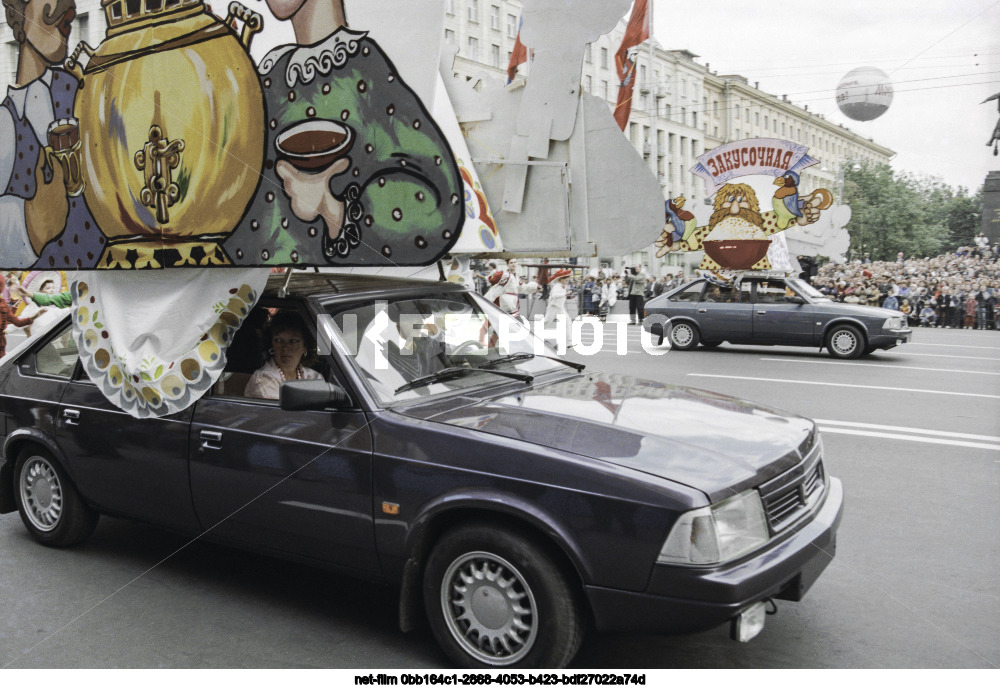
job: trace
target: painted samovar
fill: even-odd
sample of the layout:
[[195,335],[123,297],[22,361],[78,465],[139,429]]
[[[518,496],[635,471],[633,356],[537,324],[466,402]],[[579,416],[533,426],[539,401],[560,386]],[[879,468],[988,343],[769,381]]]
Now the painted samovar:
[[[226,265],[231,262],[220,245],[239,223],[259,184],[264,152],[264,102],[258,75],[249,55],[250,40],[263,24],[259,15],[236,3],[229,4],[229,16],[223,22],[210,13],[201,0],[102,0],[108,26],[106,38],[95,50],[81,42],[65,65],[80,81],[73,112],[79,122],[85,203],[107,241],[98,268],[152,268],[187,265]],[[91,57],[85,68],[78,62],[82,51]]]

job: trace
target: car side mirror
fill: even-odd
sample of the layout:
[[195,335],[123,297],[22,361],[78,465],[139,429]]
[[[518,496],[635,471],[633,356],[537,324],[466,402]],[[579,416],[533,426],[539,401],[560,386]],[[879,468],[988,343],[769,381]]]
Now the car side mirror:
[[338,409],[348,408],[352,406],[351,398],[345,389],[338,385],[321,380],[296,380],[283,382],[279,390],[279,405],[281,409],[290,411],[313,410],[320,410],[332,407]]
[[808,302],[803,297],[795,295],[797,296],[788,296],[784,297],[784,301],[787,303],[801,304],[805,304]]

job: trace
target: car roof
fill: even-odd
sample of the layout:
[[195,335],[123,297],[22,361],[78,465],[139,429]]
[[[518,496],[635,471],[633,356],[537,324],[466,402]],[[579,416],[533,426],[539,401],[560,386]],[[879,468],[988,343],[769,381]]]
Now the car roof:
[[[462,291],[466,288],[454,282],[403,278],[378,275],[347,273],[293,271],[288,283],[286,296],[291,297],[324,299],[331,297],[345,297],[349,299],[371,297],[393,293],[402,293],[414,291],[426,291],[430,288],[439,291]],[[264,297],[276,298],[280,296],[279,292],[285,285],[288,274],[272,274],[269,278],[263,294]]]

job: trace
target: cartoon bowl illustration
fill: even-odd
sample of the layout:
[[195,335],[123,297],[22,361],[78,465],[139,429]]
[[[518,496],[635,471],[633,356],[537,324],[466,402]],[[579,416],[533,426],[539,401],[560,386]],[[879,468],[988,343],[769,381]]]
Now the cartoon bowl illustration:
[[352,146],[355,134],[351,128],[341,123],[329,120],[309,120],[292,126],[280,133],[275,141],[275,145],[280,156],[301,170],[317,170],[327,167],[336,160],[344,156]]
[[737,270],[748,269],[765,257],[771,243],[771,239],[734,239],[730,240],[707,240],[702,243],[706,254],[722,267]]

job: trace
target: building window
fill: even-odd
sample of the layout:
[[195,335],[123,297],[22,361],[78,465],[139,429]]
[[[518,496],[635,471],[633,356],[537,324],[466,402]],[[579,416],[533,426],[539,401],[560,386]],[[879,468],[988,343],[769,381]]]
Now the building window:
[[718,116],[718,101],[713,100],[713,116]]
[[449,29],[445,29],[444,35],[445,37],[445,42],[454,45],[456,41],[455,40],[455,32]]
[[784,136],[786,135],[786,126],[784,122],[782,122],[781,125],[781,135]]
[[474,61],[478,61],[479,57],[478,46],[479,42],[477,38],[473,37],[468,37],[467,42],[468,49],[467,52],[467,57]]
[[735,139],[738,140],[742,137],[741,136],[740,129],[736,129],[735,132]]
[[606,101],[609,100],[609,84],[607,80],[602,80],[601,82],[602,96]]
[[447,0],[446,10],[449,15],[455,15],[456,11],[456,0]]
[[668,121],[671,117],[671,106],[668,104],[664,104],[663,111],[663,115]]
[[587,44],[585,48],[585,63],[592,64],[592,44]]
[[772,131],[776,134],[778,130],[777,127],[777,120],[772,120]]
[[750,112],[749,108],[746,108],[745,113],[745,120],[748,124],[750,121]]
[[647,70],[645,65],[640,65],[639,71],[640,79],[639,77],[640,87],[644,87],[647,86]]
[[608,48],[601,48],[601,52],[600,67],[606,69],[608,68]]
[[766,130],[768,127],[768,116],[765,115],[764,118],[764,129]]
[[592,77],[589,75],[584,75],[584,88],[586,93],[592,93]]
[[687,118],[687,108],[682,106],[681,111],[681,115],[680,120],[682,124],[686,125],[687,123],[686,116]]
[[755,111],[754,116],[754,125],[759,127],[760,123],[760,113]]
[[500,59],[501,51],[500,46],[495,44],[491,46],[491,65],[496,68],[500,68]]
[[479,23],[479,0],[466,0],[467,4],[467,18],[469,22]]
[[500,7],[496,5],[492,5],[490,12],[490,21],[491,29],[499,31],[501,28],[501,14]]
[[518,31],[518,20],[516,16],[508,13],[507,18],[507,36],[510,38],[516,38]]
[[713,128],[713,136],[717,138],[718,136],[718,128],[719,127],[715,126]]

